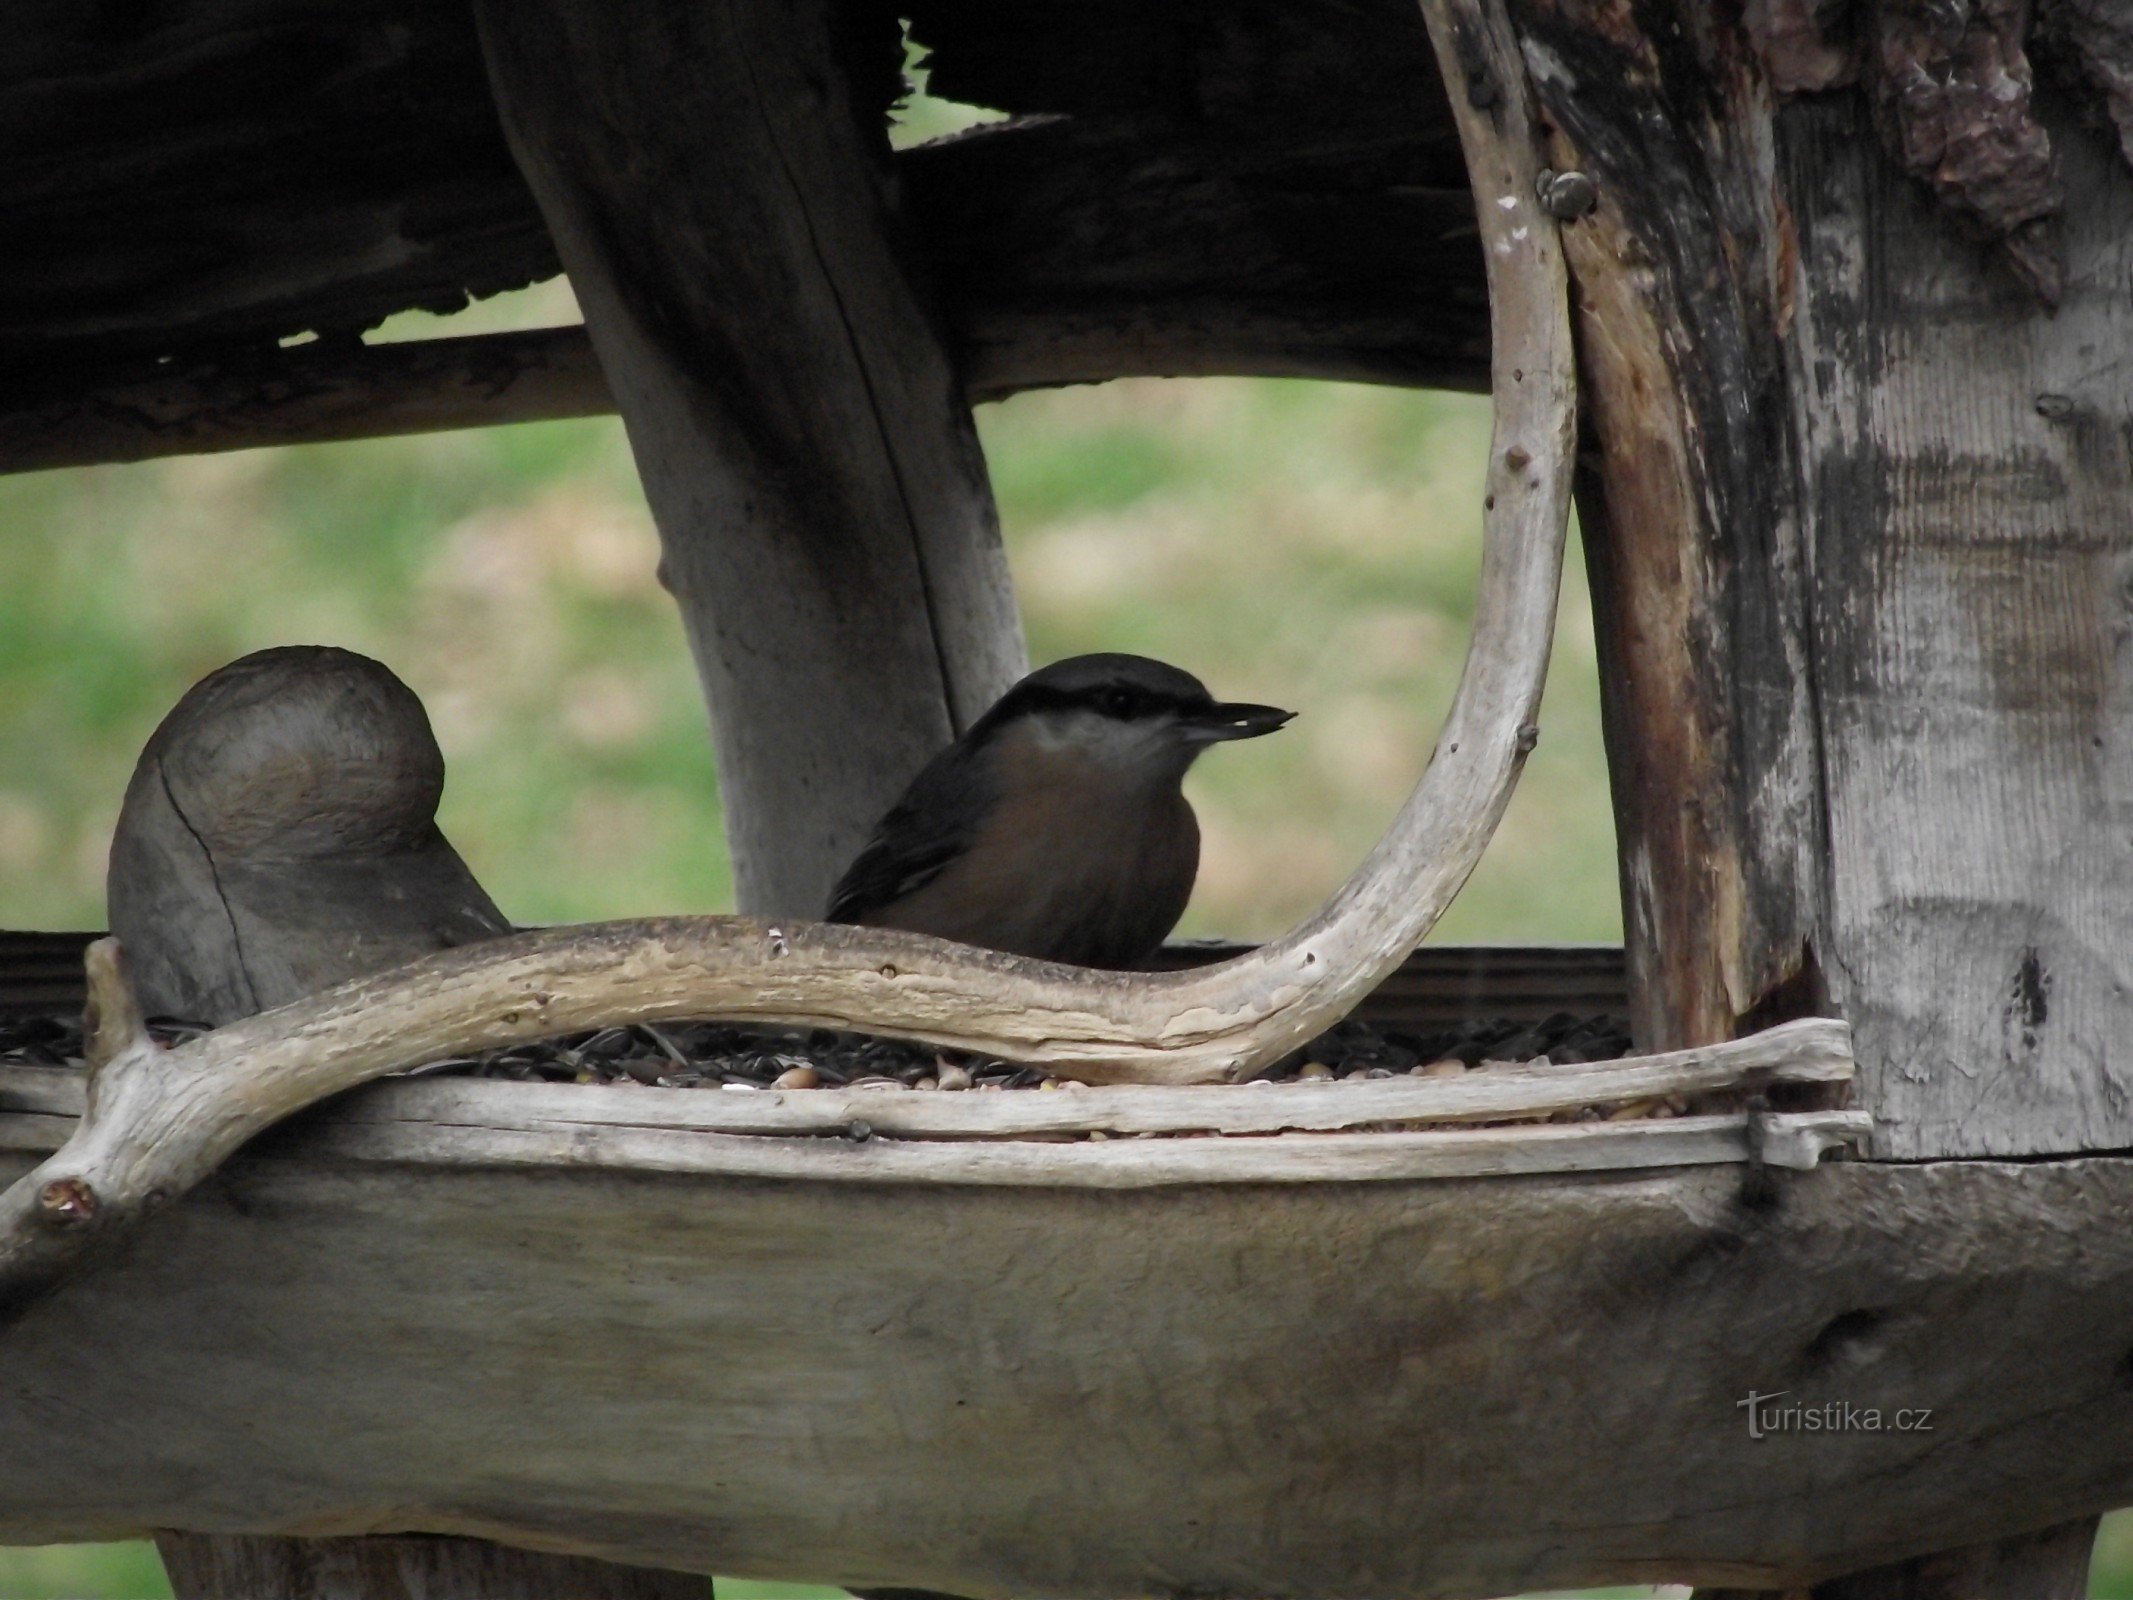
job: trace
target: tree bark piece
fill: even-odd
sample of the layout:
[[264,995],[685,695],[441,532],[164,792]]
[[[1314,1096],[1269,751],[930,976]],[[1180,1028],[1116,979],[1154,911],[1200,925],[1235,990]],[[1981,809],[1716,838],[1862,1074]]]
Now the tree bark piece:
[[515,153],[549,220],[622,412],[663,543],[662,578],[677,597],[710,707],[738,901],[742,909],[782,916],[819,915],[836,876],[923,761],[965,730],[1027,667],[975,428],[892,207],[885,95],[850,60],[871,52],[896,72],[895,30],[856,30],[830,1],[723,0],[699,8],[545,0],[539,5],[477,6],[492,78]]
[[[2133,1160],[1830,1165],[1777,1178],[1775,1206],[1743,1206],[1739,1166],[1568,1177],[1337,1184],[1249,1182],[1257,1140],[1152,1141],[1226,1150],[1239,1180],[1108,1192],[923,1180],[871,1186],[546,1165],[532,1170],[337,1157],[344,1129],[324,1122],[274,1136],[169,1210],[121,1261],[72,1283],[0,1336],[0,1542],[122,1537],[157,1523],[300,1534],[426,1527],[721,1574],[1009,1597],[1203,1593],[1395,1600],[1685,1580],[1773,1590],[2028,1530],[2133,1499],[2133,1392],[2120,1365],[2133,1319]],[[1749,1436],[1740,1400],[1775,1391],[1882,1412],[1881,1429]],[[244,1397],[247,1448],[232,1452],[198,1424]],[[1898,1408],[1930,1410],[1924,1431],[1895,1428]]]

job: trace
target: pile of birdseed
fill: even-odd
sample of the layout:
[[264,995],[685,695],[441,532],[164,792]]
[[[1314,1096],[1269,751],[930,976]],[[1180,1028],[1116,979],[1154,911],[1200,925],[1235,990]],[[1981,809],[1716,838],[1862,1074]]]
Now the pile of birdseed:
[[[823,1029],[787,1029],[719,1023],[626,1026],[429,1063],[402,1076],[456,1075],[529,1082],[632,1083],[676,1088],[793,1089],[840,1086],[887,1089],[1039,1089],[1055,1082],[1033,1068],[904,1041]],[[1629,1053],[1627,1020],[1611,1016],[1579,1017],[1564,1011],[1537,1023],[1497,1018],[1421,1030],[1352,1020],[1339,1024],[1268,1074],[1275,1079],[1384,1079],[1402,1075],[1451,1076],[1489,1062],[1574,1064],[1615,1059]],[[81,1021],[77,1016],[0,1020],[0,1065],[71,1066],[82,1060]],[[155,1021],[149,1030],[163,1044],[179,1044],[207,1031],[197,1025]]]

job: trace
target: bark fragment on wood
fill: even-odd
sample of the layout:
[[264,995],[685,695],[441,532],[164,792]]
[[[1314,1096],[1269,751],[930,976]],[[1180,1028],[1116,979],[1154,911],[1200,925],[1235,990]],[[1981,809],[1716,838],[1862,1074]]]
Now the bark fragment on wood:
[[2064,308],[2048,319],[1877,152],[1865,105],[1841,94],[1772,106],[1740,67],[1753,45],[1697,8],[1682,8],[1681,49],[1613,26],[1614,12],[1539,3],[1528,8],[1540,90],[1565,138],[1559,162],[1594,172],[1602,204],[1566,233],[1584,311],[1579,332],[1600,447],[1587,509],[1640,1044],[1647,1048],[1727,1036],[1744,1023],[1828,1007],[1853,1020],[1878,1152],[1907,1157],[2121,1148],[2133,1133],[2108,1041],[2126,1036],[2133,865],[2111,823],[2128,789],[2116,735],[2128,697],[2116,651],[2133,476],[2107,434],[2133,406],[2124,366],[2091,355],[2123,344],[2133,180],[2091,137],[2062,137],[2071,274]]
[[[157,1524],[310,1535],[396,1527],[468,1532],[675,1568],[1004,1597],[1201,1591],[1396,1600],[1682,1580],[1773,1590],[2015,1533],[2133,1498],[2133,1398],[2120,1363],[2133,1313],[2133,1162],[1842,1164],[1779,1179],[1775,1208],[1742,1208],[1738,1169],[1361,1186],[1209,1186],[1096,1193],[907,1184],[864,1195],[843,1184],[335,1162],[294,1148],[246,1153],[106,1272],[74,1282],[4,1334],[9,1382],[0,1392],[0,1540],[118,1538]],[[1930,1408],[1931,1429],[1748,1436],[1739,1401],[1778,1390],[1867,1409]],[[197,1425],[242,1395],[251,1428],[233,1453]],[[2018,1350],[2023,1358],[1980,1384],[1979,1351]],[[1584,1447],[1561,1448],[1566,1415]]]
[[2033,76],[2024,45],[2032,8],[2028,0],[1974,0],[1952,7],[1925,0],[1873,0],[1870,13],[1871,93],[1883,139],[1904,169],[1928,182],[1944,203],[1981,226],[2046,306],[2057,306],[2063,293],[2066,267],[2059,220],[2064,203],[2050,139],[2032,106]]

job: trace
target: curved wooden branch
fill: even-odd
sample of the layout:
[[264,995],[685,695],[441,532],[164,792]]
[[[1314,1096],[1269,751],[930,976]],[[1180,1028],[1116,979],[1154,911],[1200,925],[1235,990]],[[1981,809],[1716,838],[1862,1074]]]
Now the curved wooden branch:
[[1503,16],[1478,0],[1425,0],[1424,11],[1453,95],[1475,192],[1492,294],[1496,419],[1488,477],[1481,590],[1464,676],[1428,767],[1385,838],[1331,902],[1287,937],[1233,960],[1186,972],[1122,975],[1054,966],[878,930],[716,918],[613,924],[528,934],[446,953],[250,1018],[167,1052],[140,1031],[113,944],[99,945],[90,958],[91,1005],[104,1021],[85,1120],[66,1147],[0,1197],[0,1306],[34,1292],[100,1240],[197,1182],[256,1131],[319,1099],[384,1073],[446,1054],[615,1022],[713,1016],[858,1028],[1000,1055],[1093,1082],[1234,1082],[1253,1075],[1348,1013],[1424,937],[1481,856],[1535,738],[1558,593],[1574,434],[1574,383],[1562,250],[1536,198],[1537,144],[1515,41]]

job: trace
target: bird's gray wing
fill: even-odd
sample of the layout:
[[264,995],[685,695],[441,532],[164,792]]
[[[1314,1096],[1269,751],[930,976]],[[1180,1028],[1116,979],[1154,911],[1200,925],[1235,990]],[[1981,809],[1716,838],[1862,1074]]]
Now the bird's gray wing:
[[861,923],[874,913],[925,886],[969,848],[994,799],[993,785],[985,778],[991,764],[953,746],[928,764],[876,827],[864,848],[839,880],[832,894],[826,920],[841,923]]

